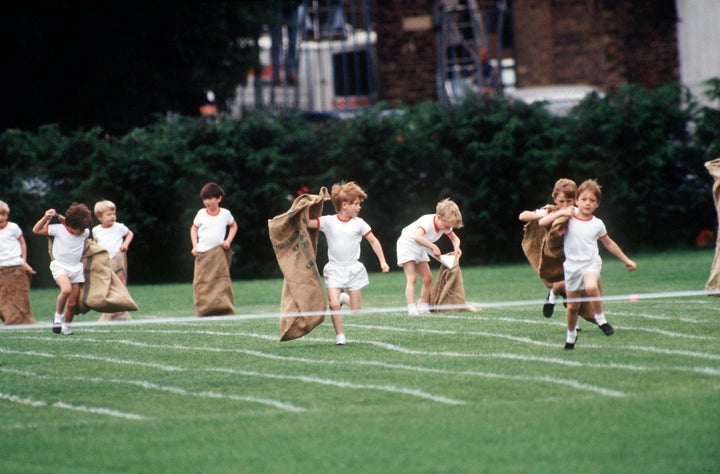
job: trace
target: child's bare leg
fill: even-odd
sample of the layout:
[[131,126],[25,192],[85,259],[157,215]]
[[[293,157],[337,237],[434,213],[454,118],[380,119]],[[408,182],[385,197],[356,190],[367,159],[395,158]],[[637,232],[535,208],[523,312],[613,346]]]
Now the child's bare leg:
[[433,278],[428,262],[421,262],[417,264],[417,270],[420,275],[422,279],[422,285],[421,289],[420,298],[421,303],[425,303],[429,304],[430,301],[431,285]]
[[341,306],[339,301],[339,297],[341,292],[341,288],[327,288],[328,296],[331,312],[331,319],[337,336],[338,335],[343,334],[343,324],[342,317],[339,313]]
[[80,285],[76,283],[71,285],[71,292],[67,300],[65,314],[64,319],[65,323],[70,323],[73,319],[76,312],[78,299],[79,295]]
[[349,306],[351,310],[360,310],[362,307],[362,295],[361,290],[348,290],[349,300]]
[[60,289],[60,292],[57,298],[56,303],[56,314],[63,314],[65,311],[65,307],[67,302],[70,297],[72,290],[72,285],[68,276],[66,275],[59,275],[56,280],[56,282]]
[[592,308],[594,313],[595,321],[606,336],[614,335],[614,329],[607,321],[603,312],[602,298],[602,288],[600,274],[595,272],[588,272],[584,277],[585,290],[588,296],[593,299],[592,304]]
[[415,304],[415,286],[417,277],[416,274],[416,269],[415,262],[410,261],[403,264],[403,268],[406,278],[406,283],[405,292],[406,302],[408,305]]
[[580,298],[582,292],[576,291],[567,291],[567,300],[566,317],[567,331],[565,349],[574,349],[574,346],[577,339],[577,327],[578,313],[580,305],[580,302],[575,300]]

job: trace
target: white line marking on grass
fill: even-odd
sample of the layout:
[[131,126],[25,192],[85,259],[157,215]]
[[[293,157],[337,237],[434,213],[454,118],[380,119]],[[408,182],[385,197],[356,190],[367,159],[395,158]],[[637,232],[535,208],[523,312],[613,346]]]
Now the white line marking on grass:
[[132,413],[124,412],[107,408],[90,407],[79,405],[73,405],[59,401],[54,403],[38,400],[34,400],[30,398],[23,398],[13,395],[4,393],[0,393],[0,398],[15,403],[38,408],[45,407],[51,407],[72,410],[82,412],[109,416],[132,420],[143,420],[147,417]]
[[[95,356],[84,354],[70,354],[63,357],[105,362],[119,364],[134,365],[158,369],[168,371],[180,371],[185,370],[179,367],[162,364],[152,363],[122,359]],[[58,357],[57,354],[43,352],[11,350],[3,348],[0,348],[0,353],[35,356],[49,358],[54,358]],[[38,340],[41,338],[33,338]],[[50,340],[54,338],[46,338]]]
[[382,391],[412,396],[447,405],[465,405],[465,401],[453,399],[448,397],[431,394],[420,390],[388,385],[360,384],[350,382],[324,379],[318,377],[291,375],[284,375],[272,374],[229,368],[206,368],[201,370],[253,377],[257,377],[284,380],[292,380],[316,384],[326,385],[341,388]]
[[109,379],[98,377],[70,376],[41,375],[32,372],[7,368],[1,369],[4,372],[36,378],[85,382],[100,384],[106,383],[131,385],[140,387],[147,390],[152,390],[171,393],[176,395],[216,399],[225,399],[235,401],[239,401],[257,403],[267,405],[287,411],[294,412],[304,412],[306,409],[292,404],[262,397],[235,395],[209,391],[195,392],[174,386],[162,385],[147,381],[141,380],[133,380],[114,378]]

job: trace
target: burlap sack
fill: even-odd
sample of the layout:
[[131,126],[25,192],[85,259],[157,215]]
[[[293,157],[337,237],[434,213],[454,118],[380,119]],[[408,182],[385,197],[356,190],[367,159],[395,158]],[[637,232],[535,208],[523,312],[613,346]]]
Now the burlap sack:
[[235,315],[234,297],[230,272],[230,268],[233,252],[218,245],[205,252],[198,253],[195,260],[193,284],[194,302],[197,317],[205,316]]
[[126,287],[112,269],[108,251],[89,238],[85,244],[82,262],[84,266],[85,282],[80,285],[80,294],[77,307],[77,313],[86,313],[91,310],[99,312],[108,313],[137,310],[138,308],[128,291]]
[[[720,158],[713,160],[705,163],[706,168],[714,180],[713,189],[712,188],[714,202],[717,211],[718,229],[716,236],[716,245],[714,257],[711,268],[711,272],[705,288],[709,291],[720,291]],[[717,293],[715,296],[719,296]]]
[[[127,254],[124,252],[117,252],[114,257],[110,260],[111,268],[112,270],[125,285],[127,284]],[[103,313],[97,321],[124,321],[132,319],[128,311],[120,311],[122,312]]]
[[567,232],[568,222],[568,217],[563,216],[556,219],[546,233],[541,246],[541,256],[538,269],[538,276],[545,282],[558,282],[564,280],[564,272],[563,263],[565,258],[564,255],[563,242],[564,236]]
[[318,195],[305,194],[296,198],[287,212],[268,220],[269,234],[276,258],[284,277],[281,304],[281,313],[293,315],[280,317],[280,341],[288,341],[304,336],[324,321],[324,315],[303,315],[303,313],[320,313],[326,311],[327,305],[321,277],[318,270],[316,259],[319,230],[307,228],[306,219],[314,219],[322,215],[324,202],[331,199],[327,189],[322,187]]
[[4,323],[4,325],[27,324],[35,324],[36,322],[31,310],[29,297],[30,293],[30,286],[32,275],[21,265],[16,266],[0,267],[0,318]]
[[[466,305],[463,277],[460,268],[459,262],[460,258],[456,256],[455,263],[451,269],[441,264],[439,273],[433,284],[431,290],[430,305],[432,311],[475,311],[476,309]],[[444,309],[443,306],[450,306]]]

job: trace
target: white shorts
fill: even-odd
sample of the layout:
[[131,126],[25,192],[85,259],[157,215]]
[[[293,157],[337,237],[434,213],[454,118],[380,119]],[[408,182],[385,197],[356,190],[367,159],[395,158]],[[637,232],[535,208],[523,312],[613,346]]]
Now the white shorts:
[[592,272],[599,274],[601,273],[602,263],[601,257],[597,254],[592,260],[578,261],[565,260],[563,265],[564,269],[565,285],[567,291],[579,291],[584,290],[584,277],[587,273]]
[[323,272],[326,288],[335,288],[346,289],[350,291],[354,290],[358,290],[369,284],[369,278],[366,270],[364,266],[360,261],[345,264],[341,264],[330,262],[325,265]]
[[85,282],[84,275],[84,267],[82,263],[70,264],[62,263],[55,260],[50,261],[50,269],[54,280],[57,280],[58,276],[65,275],[69,278],[71,283],[81,283]]
[[430,262],[430,257],[425,247],[419,245],[414,243],[410,244],[402,240],[398,240],[396,245],[397,261],[397,266],[402,267],[404,263],[411,262],[419,263],[420,262]]

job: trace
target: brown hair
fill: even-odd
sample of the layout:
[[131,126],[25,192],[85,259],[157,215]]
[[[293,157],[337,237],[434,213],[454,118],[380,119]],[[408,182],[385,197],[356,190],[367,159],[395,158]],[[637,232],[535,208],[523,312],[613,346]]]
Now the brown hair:
[[363,189],[353,181],[351,181],[346,183],[334,184],[331,190],[331,201],[336,211],[339,212],[342,208],[342,203],[347,202],[351,203],[358,199],[362,201],[366,199],[367,195]]
[[449,198],[445,198],[438,203],[436,207],[436,213],[449,225],[454,228],[459,228],[463,227],[462,215],[456,203]]
[[558,196],[563,196],[567,198],[575,199],[577,190],[577,185],[572,179],[562,178],[557,180],[554,186],[551,197],[553,198],[553,202]]
[[200,194],[201,199],[214,198],[224,197],[224,191],[221,186],[220,186],[214,182],[207,182],[202,188]]
[[65,224],[72,229],[80,230],[89,227],[92,223],[92,215],[89,209],[85,204],[73,202],[65,213]]
[[595,179],[588,179],[581,183],[577,190],[577,195],[578,197],[584,192],[588,191],[592,193],[600,204],[601,198],[601,187]]

